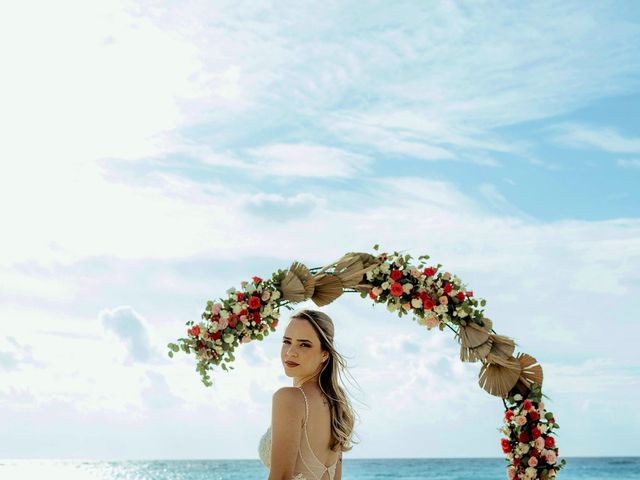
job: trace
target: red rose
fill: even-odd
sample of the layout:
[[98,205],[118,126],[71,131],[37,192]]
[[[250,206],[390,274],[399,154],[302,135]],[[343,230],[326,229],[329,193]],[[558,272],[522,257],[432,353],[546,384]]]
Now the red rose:
[[521,462],[520,458],[514,458],[513,460],[513,464],[516,468],[517,467],[519,466]]
[[540,431],[537,427],[533,427],[531,431],[533,439],[536,439],[541,436],[541,433]]
[[249,299],[248,304],[249,308],[254,309],[259,309],[261,305],[261,298],[257,296],[252,295]]
[[530,456],[537,457],[541,454],[540,453],[537,449],[533,448],[530,452]]
[[455,298],[460,301],[464,300],[465,296],[463,292],[461,291],[460,291],[456,294]]
[[523,406],[524,410],[531,410],[532,406],[532,404],[530,400],[526,399],[525,401],[524,399]]
[[445,282],[444,287],[444,293],[448,293],[452,291],[453,288],[451,284],[447,282]]
[[375,300],[379,297],[373,293],[373,289],[372,288],[369,292],[369,297],[374,300]]
[[427,267],[429,268],[425,268],[423,272],[425,276],[431,276],[435,275],[436,271],[436,269],[432,267]]
[[253,321],[257,323],[260,323],[261,319],[261,316],[259,312],[253,312],[252,315]]
[[244,308],[240,310],[238,314],[240,316],[249,314],[248,313],[248,309]]
[[511,421],[512,417],[514,416],[514,412],[510,409],[506,411],[505,415],[505,419],[507,422]]
[[529,417],[533,420],[535,421],[539,420],[540,417],[536,410],[530,410],[528,413]]
[[195,325],[195,326],[188,330],[188,333],[193,336],[197,337],[200,333],[200,329],[199,325]]
[[545,448],[550,449],[554,447],[555,445],[555,441],[553,437],[551,436],[547,436],[545,439]]
[[239,319],[236,313],[233,314],[232,313],[228,320],[228,324],[233,328],[235,328],[237,324]]
[[403,275],[401,271],[397,269],[395,269],[391,271],[390,275],[389,275],[391,279],[397,282],[398,280],[402,278]]
[[403,293],[403,289],[402,284],[398,283],[400,282],[396,282],[391,285],[390,290],[392,295],[396,297],[400,297]]
[[502,437],[501,442],[502,449],[504,453],[508,453],[511,452],[511,447],[509,439],[503,438]]
[[237,292],[236,297],[237,297],[237,301],[243,301],[245,297],[245,294],[242,292]]
[[525,443],[529,442],[529,438],[526,432],[521,432],[519,435],[518,439],[521,443]]
[[255,277],[252,277],[253,282],[256,284],[260,283],[263,280],[259,277],[257,276],[253,276]]
[[272,323],[273,328],[274,327],[277,327],[278,323],[278,320],[274,320]]
[[467,291],[466,293],[467,297],[472,297],[473,295],[473,291]]
[[425,310],[429,310],[433,308],[435,305],[435,303],[429,298],[423,300],[423,307]]
[[211,334],[211,338],[214,340],[219,340],[221,337],[222,332],[218,330],[218,331],[215,332]]

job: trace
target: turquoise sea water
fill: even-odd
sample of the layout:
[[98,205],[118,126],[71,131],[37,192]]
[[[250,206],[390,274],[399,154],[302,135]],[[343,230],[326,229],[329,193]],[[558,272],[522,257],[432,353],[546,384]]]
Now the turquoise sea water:
[[[266,480],[269,472],[258,460],[184,460],[116,461],[48,460],[0,460],[0,479],[5,480],[185,480]],[[351,459],[345,458],[343,462],[343,480],[378,480],[383,479],[406,480],[432,479],[451,480],[493,480],[506,478],[505,467],[506,463],[503,458],[489,459]],[[561,457],[567,459],[567,464],[557,477],[561,480],[617,480],[640,479],[640,457]]]

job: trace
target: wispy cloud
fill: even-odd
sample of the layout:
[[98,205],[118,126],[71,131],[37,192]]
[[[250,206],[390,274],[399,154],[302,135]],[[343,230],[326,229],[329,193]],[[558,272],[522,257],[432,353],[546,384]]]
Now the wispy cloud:
[[[623,153],[636,154],[640,153],[640,137],[627,136],[623,135],[614,128],[572,123],[562,123],[550,126],[547,128],[553,132],[552,139],[558,143],[576,148],[589,149],[596,149],[612,153]],[[627,160],[628,163],[632,163],[632,160]]]

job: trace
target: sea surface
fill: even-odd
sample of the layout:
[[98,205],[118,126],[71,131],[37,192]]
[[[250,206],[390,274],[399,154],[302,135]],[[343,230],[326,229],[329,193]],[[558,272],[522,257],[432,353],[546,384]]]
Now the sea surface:
[[[0,479],[7,480],[267,480],[268,470],[257,460],[154,460],[100,461],[66,460],[0,460]],[[434,479],[451,480],[493,480],[506,478],[506,462],[503,458],[489,459],[345,459],[343,461],[343,480],[378,480],[382,479],[405,480]],[[558,480],[617,480],[640,479],[640,457],[559,457],[566,459],[567,464],[558,475]]]

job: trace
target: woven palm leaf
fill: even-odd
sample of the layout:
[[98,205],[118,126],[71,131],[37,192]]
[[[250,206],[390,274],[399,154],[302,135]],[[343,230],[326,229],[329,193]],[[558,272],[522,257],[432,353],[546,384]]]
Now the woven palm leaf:
[[479,375],[479,385],[490,394],[499,397],[505,398],[520,378],[521,368],[520,362],[512,356],[506,365],[491,363],[485,363],[481,368]]
[[491,331],[493,327],[493,323],[492,320],[487,317],[482,317],[481,319],[484,324],[482,327],[484,329],[490,332]]
[[475,348],[485,343],[489,337],[489,332],[472,321],[465,326],[460,325],[459,330],[456,337],[463,347],[470,348]]
[[305,265],[299,262],[293,262],[282,281],[280,287],[283,299],[287,299],[294,303],[302,302],[313,295],[315,279]]
[[362,279],[366,270],[365,270],[361,259],[359,255],[352,253],[347,253],[337,262],[334,271],[335,275],[339,277],[344,288],[351,288],[358,284]]
[[490,362],[504,365],[506,361],[512,357],[515,346],[515,342],[510,338],[505,336],[492,334],[491,337],[493,341],[492,347],[486,359]]
[[343,284],[337,276],[329,274],[314,275],[315,283],[314,293],[311,298],[318,307],[329,304],[340,296],[343,292]]
[[469,362],[473,363],[486,358],[490,351],[492,346],[493,340],[490,336],[485,343],[473,348],[469,348],[461,345],[460,352],[460,357],[461,361],[465,362]]
[[528,388],[532,383],[536,383],[542,386],[543,378],[543,371],[541,366],[537,362],[535,358],[525,353],[519,353],[517,357],[522,369],[520,379]]

